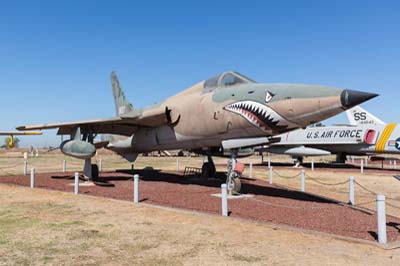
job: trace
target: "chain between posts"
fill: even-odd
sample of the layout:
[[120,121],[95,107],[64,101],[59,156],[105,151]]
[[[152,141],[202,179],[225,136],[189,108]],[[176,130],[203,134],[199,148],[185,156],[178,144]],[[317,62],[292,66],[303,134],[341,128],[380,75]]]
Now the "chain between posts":
[[7,175],[12,176],[16,176],[19,174],[15,174],[7,171],[2,168],[0,168],[0,171],[6,174]]
[[274,174],[275,173],[278,177],[289,179],[293,179],[300,176],[302,174],[300,173],[299,173],[293,176],[286,176],[279,174],[280,173],[275,170],[272,170]]
[[319,184],[327,186],[336,186],[343,185],[349,183],[349,180],[341,181],[343,182],[332,183],[328,183],[320,181],[316,178],[311,176],[310,175],[306,173],[306,177],[312,181],[313,181]]
[[[2,166],[1,169],[7,169],[14,168],[20,165],[21,164],[19,161],[18,163],[17,163],[13,165],[6,166]],[[23,161],[22,163],[23,164]]]
[[390,206],[391,207],[396,209],[400,209],[400,207],[398,206],[394,206],[396,205],[391,204],[386,201],[386,205]]
[[260,200],[253,198],[245,198],[245,200],[255,201],[256,202],[266,205],[276,207],[280,207],[292,209],[312,210],[318,210],[325,209],[325,207],[298,207],[286,205],[273,203],[268,202]]
[[378,194],[362,185],[358,182],[355,180],[354,179],[354,183],[358,185],[359,187],[373,195],[376,195],[374,196],[378,195]]

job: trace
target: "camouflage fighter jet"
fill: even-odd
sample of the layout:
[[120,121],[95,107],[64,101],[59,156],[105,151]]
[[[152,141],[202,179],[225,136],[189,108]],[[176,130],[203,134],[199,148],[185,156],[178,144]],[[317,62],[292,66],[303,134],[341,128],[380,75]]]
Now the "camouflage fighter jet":
[[[139,153],[149,152],[159,150],[185,149],[207,154],[209,161],[203,164],[202,171],[204,176],[214,176],[215,168],[211,156],[221,154],[224,149],[232,149],[230,164],[232,167],[235,163],[238,149],[261,145],[273,141],[272,136],[306,126],[333,116],[345,110],[377,96],[377,94],[323,86],[311,85],[258,83],[236,72],[226,72],[199,83],[158,104],[141,109],[135,109],[127,100],[114,71],[111,76],[116,112],[115,118],[26,126],[19,126],[18,130],[37,130],[58,128],[58,135],[71,135],[70,139],[63,142],[60,147],[61,151],[67,155],[85,159],[85,165],[90,164],[90,158],[94,156],[97,148],[102,147],[115,151],[129,161],[134,162]],[[240,187],[240,179],[232,177],[232,171],[228,171],[228,185],[234,189]],[[93,143],[97,134],[107,134],[108,141]],[[86,171],[90,177],[90,172]]]
[[8,139],[7,147],[11,149],[15,147],[14,136],[25,135],[42,135],[42,132],[27,132],[9,131],[2,131],[4,132],[0,132],[0,136],[9,136],[9,141]]
[[373,155],[386,153],[387,154],[400,154],[400,127],[396,123],[387,124],[381,120],[360,107],[356,106],[346,112],[351,125],[324,126],[322,127],[312,127],[297,130],[280,135],[280,141],[267,146],[263,149],[272,153],[291,155],[295,160],[297,164],[301,163],[304,156],[320,156],[336,154],[338,163],[345,163],[347,155]]

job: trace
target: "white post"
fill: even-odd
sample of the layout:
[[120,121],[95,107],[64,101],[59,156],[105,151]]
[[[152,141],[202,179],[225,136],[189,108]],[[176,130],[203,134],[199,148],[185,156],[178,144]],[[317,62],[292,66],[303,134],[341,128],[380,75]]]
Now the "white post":
[[271,166],[271,162],[269,152],[268,154],[268,165],[269,169]]
[[305,170],[301,170],[301,191],[304,192],[305,192]]
[[228,217],[228,199],[227,184],[222,184],[221,187],[221,191],[222,209],[222,216]]
[[397,160],[394,160],[394,169],[397,169]]
[[392,163],[392,160],[389,160],[389,164],[391,167]]
[[31,168],[30,183],[30,188],[33,189],[35,185],[35,168]]
[[134,176],[134,203],[137,204],[139,203],[139,176],[140,175],[136,174]]
[[65,160],[63,160],[63,172],[64,174],[67,170],[67,161]]
[[311,164],[311,170],[314,171],[314,159],[312,159]]
[[354,177],[352,176],[350,176],[349,181],[349,201],[350,205],[354,206],[355,202],[355,198],[354,183]]
[[23,171],[24,176],[28,175],[27,174],[27,162],[28,161],[24,160]]
[[250,162],[249,171],[249,177],[252,178],[253,174],[253,167],[252,162]]
[[364,161],[362,158],[360,161],[361,166],[360,164],[360,169],[361,173],[364,173]]
[[376,202],[377,200],[377,213],[378,233],[378,242],[381,244],[385,244],[387,243],[386,224],[385,202],[385,196],[383,195],[377,195]]
[[77,172],[75,172],[74,179],[74,194],[78,194],[79,192],[79,173]]
[[368,164],[368,158],[369,157],[365,158],[365,165],[367,168]]
[[353,165],[354,163],[354,156],[351,156],[351,159]]
[[99,162],[99,172],[102,172],[102,159],[100,159]]
[[177,157],[176,162],[176,171],[179,172],[179,160]]
[[269,184],[272,184],[273,182],[273,167],[270,167],[269,170]]

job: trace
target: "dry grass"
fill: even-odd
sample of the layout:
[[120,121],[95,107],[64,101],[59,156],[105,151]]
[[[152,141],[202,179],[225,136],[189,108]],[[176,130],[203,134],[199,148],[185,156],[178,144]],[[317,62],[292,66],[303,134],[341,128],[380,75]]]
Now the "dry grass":
[[336,239],[326,236],[305,234],[277,228],[268,225],[226,218],[161,209],[145,205],[135,206],[131,203],[100,198],[39,190],[31,191],[27,188],[0,185],[0,265],[322,265],[399,265],[400,255],[397,250],[386,251],[372,245],[358,244]]
[[[160,209],[144,205],[134,206],[128,202],[46,191],[0,185],[0,265],[322,265],[400,265],[400,255],[398,250],[387,251],[372,245],[356,244],[326,236],[306,234],[277,228],[273,226],[246,221]],[[326,183],[334,183],[347,179],[349,175],[354,175],[359,182],[375,191],[380,192],[391,198],[399,199],[400,183],[387,173],[381,174],[366,172],[360,175],[357,170],[342,171],[317,170],[308,174]],[[29,159],[29,163],[35,166],[38,172],[58,171],[62,170],[62,160],[68,159],[68,170],[82,170],[82,161],[65,157],[57,151]],[[306,187],[308,191],[347,201],[347,184],[339,186],[323,186],[308,179]],[[134,168],[152,167],[172,170],[176,170],[176,157],[139,157]],[[0,155],[0,168],[18,175],[22,172],[23,159],[20,153]],[[130,164],[110,153],[100,153],[95,159],[103,159],[103,169],[129,168]],[[288,179],[274,174],[274,183],[299,189],[300,178]],[[201,166],[202,157],[180,157],[180,170],[187,166]],[[375,196],[356,188],[356,202],[372,201]],[[294,176],[301,170],[287,167],[276,170],[282,176]],[[254,168],[253,175],[259,178],[268,178],[268,171],[264,168]],[[400,217],[399,209],[387,206],[388,213]],[[224,170],[225,159],[216,159],[220,171]],[[260,163],[260,157],[241,159],[247,162]],[[290,161],[284,156],[274,156],[274,161]],[[396,201],[392,201],[395,206],[400,206]],[[374,208],[373,202],[369,207]]]

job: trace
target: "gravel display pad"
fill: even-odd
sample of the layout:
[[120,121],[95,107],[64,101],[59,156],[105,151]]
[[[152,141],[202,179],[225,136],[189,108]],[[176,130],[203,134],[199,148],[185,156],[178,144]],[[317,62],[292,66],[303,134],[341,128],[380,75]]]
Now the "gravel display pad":
[[[255,180],[242,178],[242,193],[253,194],[253,197],[229,200],[229,206],[230,216],[283,225],[309,230],[319,231],[342,236],[351,237],[373,241],[377,239],[376,212],[366,209],[354,209],[341,202],[269,184],[262,180]],[[221,199],[211,195],[220,193],[220,186],[223,182],[222,179],[208,179],[192,176],[185,176],[181,173],[152,170],[134,170],[140,177],[140,189],[139,201],[151,204],[217,214],[221,212]],[[133,201],[133,184],[131,171],[120,171],[112,172],[101,172],[99,185],[93,186],[80,186],[79,193],[112,198],[123,200]],[[73,173],[46,173],[36,175],[35,186],[41,188],[73,192]],[[400,219],[395,217],[387,216],[387,233],[389,242],[400,240]],[[27,176],[0,176],[0,183],[29,186],[31,177]]]

